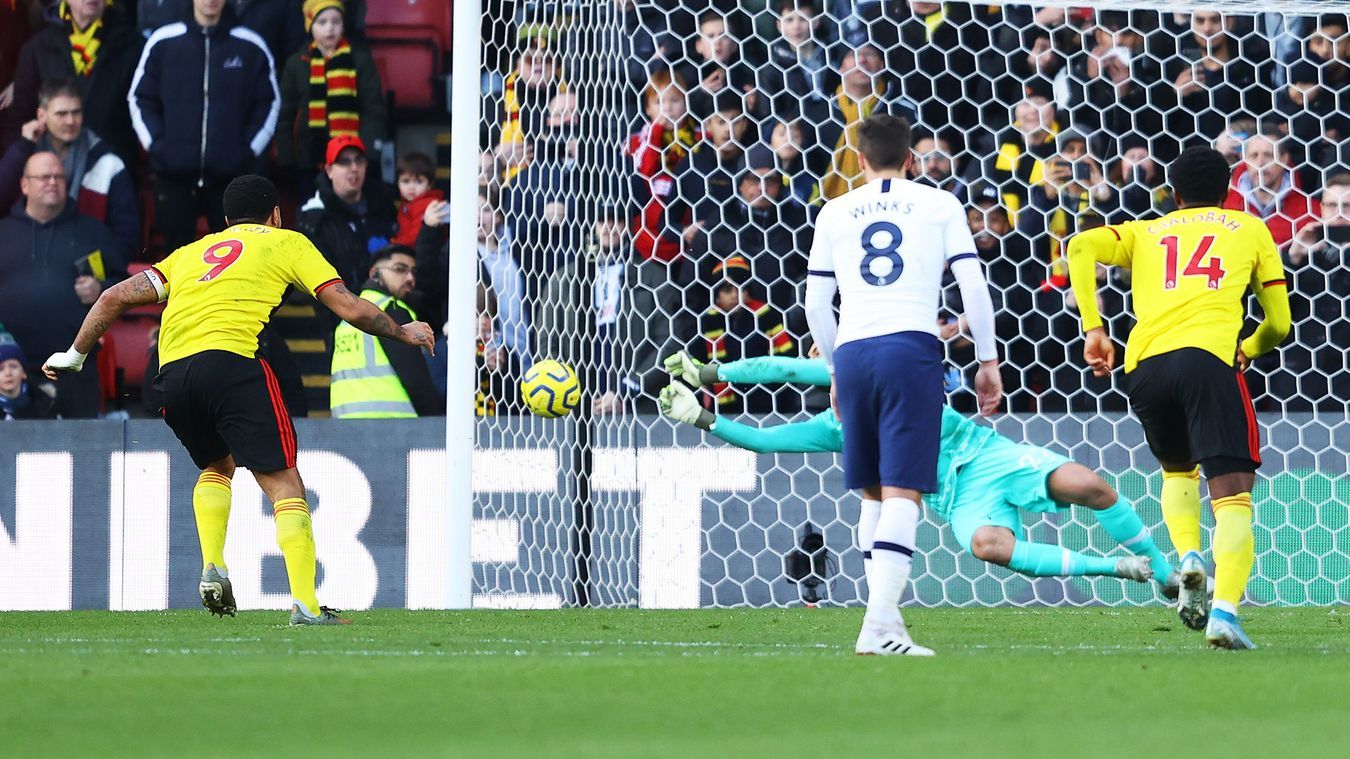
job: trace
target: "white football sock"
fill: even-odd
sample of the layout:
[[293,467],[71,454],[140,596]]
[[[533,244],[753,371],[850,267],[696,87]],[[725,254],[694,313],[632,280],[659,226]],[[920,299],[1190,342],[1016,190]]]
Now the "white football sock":
[[863,498],[861,502],[861,508],[856,535],[857,547],[863,554],[864,578],[867,579],[870,587],[870,578],[872,562],[870,556],[875,532],[881,509],[881,501]]
[[909,581],[919,513],[918,505],[912,500],[901,498],[890,498],[883,501],[874,534],[872,565],[869,575],[869,595],[865,619],[867,623],[884,624],[897,624],[901,621],[898,604]]

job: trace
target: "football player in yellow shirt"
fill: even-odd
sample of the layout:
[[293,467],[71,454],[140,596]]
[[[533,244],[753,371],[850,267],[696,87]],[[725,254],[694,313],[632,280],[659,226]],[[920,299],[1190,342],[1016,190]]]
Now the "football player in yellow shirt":
[[[1254,649],[1236,614],[1254,562],[1251,492],[1260,458],[1259,429],[1243,372],[1252,359],[1277,347],[1291,329],[1288,293],[1280,255],[1264,222],[1246,212],[1221,208],[1229,186],[1230,168],[1221,154],[1207,147],[1187,148],[1169,167],[1169,179],[1179,209],[1160,218],[1100,227],[1074,236],[1068,247],[1070,275],[1086,335],[1085,360],[1096,376],[1106,376],[1115,366],[1115,349],[1098,313],[1095,268],[1100,263],[1132,269],[1131,290],[1137,321],[1127,340],[1124,365],[1126,390],[1149,446],[1164,470],[1162,509],[1170,536],[1181,557],[1178,615],[1192,629],[1204,628],[1210,645],[1230,649]],[[1200,543],[1199,467],[1204,470],[1216,524],[1212,544],[1215,567],[1214,603],[1210,610]],[[1251,336],[1239,341],[1249,290],[1256,294],[1265,318]]]
[[50,356],[42,371],[55,381],[61,371],[77,372],[104,331],[128,308],[167,301],[159,338],[164,418],[202,471],[192,494],[204,569],[199,587],[203,605],[214,614],[234,616],[236,605],[223,556],[231,498],[231,482],[236,466],[248,467],[273,504],[278,543],[284,557],[293,601],[290,618],[292,625],[346,624],[335,611],[319,604],[315,591],[316,555],[306,491],[296,468],[296,436],[271,367],[257,353],[257,337],[290,287],[302,288],[347,322],[371,334],[431,349],[434,335],[429,325],[418,321],[400,327],[387,314],[347,290],[335,271],[304,235],[282,229],[276,189],[266,178],[250,175],[235,179],[224,192],[224,208],[229,228],[178,249],[154,267],[105,291],[89,312],[70,350]]

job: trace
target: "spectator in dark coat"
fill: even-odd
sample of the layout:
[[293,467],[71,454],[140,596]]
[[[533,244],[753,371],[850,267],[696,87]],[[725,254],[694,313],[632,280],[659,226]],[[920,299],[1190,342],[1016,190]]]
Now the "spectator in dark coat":
[[805,130],[800,122],[780,121],[773,123],[767,134],[769,148],[773,151],[777,167],[782,174],[784,186],[788,196],[805,206],[810,204],[819,191],[819,178],[812,173],[806,162],[807,148],[805,141]]
[[826,48],[815,39],[819,22],[818,11],[813,0],[779,0],[776,4],[778,38],[769,45],[769,64],[761,69],[762,91],[769,98],[773,114],[780,118],[792,118],[801,113],[804,103],[825,100],[837,85],[837,76],[830,66]]
[[387,245],[396,228],[396,209],[389,190],[378,180],[367,181],[368,159],[365,146],[358,137],[336,137],[328,143],[325,175],[320,177],[317,191],[300,209],[297,228],[307,236],[334,267],[352,292],[357,292],[367,277],[372,254]]
[[51,80],[74,80],[79,88],[83,100],[87,126],[110,146],[128,166],[137,158],[137,147],[125,96],[131,83],[141,49],[141,39],[117,9],[108,9],[106,0],[76,0],[61,5],[58,21],[37,32],[22,48],[14,83],[13,101],[7,113],[6,126],[0,142],[7,145],[17,139],[21,128],[35,114],[41,83]]
[[805,208],[787,198],[771,152],[758,145],[752,152],[747,167],[737,179],[737,196],[722,214],[721,225],[712,229],[705,237],[697,238],[692,250],[702,282],[712,289],[721,275],[719,267],[728,256],[736,255],[749,265],[761,298],[768,301],[779,314],[787,312],[790,317],[801,316],[795,312],[801,302],[801,289],[805,281],[807,255],[813,239]]
[[812,173],[821,177],[820,192],[825,199],[832,199],[863,183],[863,174],[859,164],[855,141],[850,135],[862,121],[871,115],[883,113],[904,116],[914,123],[917,117],[917,109],[912,101],[905,97],[899,83],[886,75],[884,60],[879,50],[870,44],[844,52],[840,64],[841,84],[828,100],[808,103],[802,113],[802,121],[809,149],[807,163]]
[[[385,100],[378,71],[369,51],[363,44],[350,42],[344,33],[345,7],[341,0],[309,0],[305,5],[305,25],[312,38],[311,44],[286,59],[280,82],[281,99],[277,138],[277,163],[281,168],[298,171],[301,193],[312,192],[314,178],[322,168],[326,145],[333,136],[359,136],[366,145],[376,147],[387,135]],[[314,85],[312,79],[322,77],[324,84]]]
[[47,151],[56,153],[62,160],[71,199],[81,214],[96,219],[109,227],[128,251],[134,250],[140,239],[140,210],[131,172],[109,146],[84,125],[84,114],[79,90],[73,82],[54,81],[44,84],[40,94],[37,118],[25,124],[19,139],[0,157],[0,209],[9,209],[17,199],[24,165],[34,152]]
[[729,26],[725,15],[718,10],[709,10],[701,16],[693,52],[676,69],[678,76],[688,87],[689,112],[697,119],[702,120],[714,111],[717,96],[725,92],[733,92],[747,99],[745,110],[759,117],[768,113],[769,105],[767,98],[761,98],[756,90],[756,71],[741,59],[740,45]]
[[913,151],[915,159],[911,165],[911,179],[922,184],[926,184],[951,193],[964,205],[967,201],[967,183],[963,178],[957,175],[955,154],[951,145],[947,139],[924,133],[916,135],[913,144]]
[[[581,139],[578,128],[578,99],[574,92],[561,92],[549,103],[547,119],[536,133],[529,162],[506,188],[502,202],[508,221],[510,247],[525,277],[525,300],[534,305],[543,292],[546,281],[574,255],[580,243],[580,225],[572,223],[576,211],[577,195],[583,173],[579,151]],[[496,292],[501,306],[503,293]]]
[[736,193],[735,181],[745,167],[745,149],[749,123],[743,112],[741,99],[733,93],[727,92],[719,96],[714,112],[703,121],[702,140],[676,165],[677,191],[666,208],[667,221],[665,227],[669,234],[682,234],[687,247],[696,237],[720,225],[724,210]]
[[1156,24],[1156,14],[1148,11],[1129,12],[1105,10],[1097,14],[1097,26],[1092,30],[1091,49],[1074,60],[1075,97],[1072,107],[1074,126],[1089,130],[1101,129],[1116,139],[1130,132],[1151,135],[1156,142],[1152,151],[1167,160],[1176,155],[1180,146],[1177,135],[1165,135],[1163,115],[1158,106],[1168,94],[1158,57],[1149,54],[1146,35]]
[[1284,411],[1329,410],[1343,412],[1350,397],[1350,314],[1346,306],[1346,293],[1350,293],[1350,173],[1341,172],[1328,179],[1320,200],[1320,218],[1300,229],[1283,256],[1290,283],[1290,303],[1296,339],[1286,342],[1271,360],[1257,359],[1256,369],[1269,376],[1267,384],[1272,401]]
[[276,78],[271,57],[263,40],[254,32],[237,24],[232,11],[220,0],[193,0],[192,14],[183,21],[164,26],[153,33],[144,48],[128,98],[136,131],[156,174],[156,224],[164,234],[166,250],[171,251],[195,239],[197,219],[205,214],[214,232],[225,229],[222,199],[225,186],[235,177],[253,169],[268,148],[275,130],[279,105]]
[[[16,205],[11,215],[0,222],[0,320],[36,362],[70,347],[87,313],[105,287],[125,277],[124,255],[116,239],[103,224],[79,214],[68,200],[65,173],[60,160],[53,152],[39,152],[28,159],[21,187],[26,200]],[[99,377],[97,372],[70,373],[57,386],[57,410],[64,418],[91,418],[97,416],[99,403]]]
[[25,3],[11,0],[7,2],[0,2],[0,111],[8,106],[12,100],[14,79],[21,49],[30,37],[31,33],[28,10]]
[[[985,129],[980,122],[980,107],[991,99],[993,76],[1006,67],[1001,57],[985,54],[991,45],[988,28],[973,21],[972,4],[948,2],[922,2],[911,0],[905,3],[888,3],[893,20],[874,25],[873,41],[887,53],[888,70],[897,73],[906,97],[918,105],[918,124],[944,137],[952,144],[964,150]],[[979,63],[981,54],[986,64],[983,71]]]
[[32,419],[47,419],[55,416],[55,404],[53,399],[45,393],[29,385],[27,369],[28,365],[27,358],[11,334],[0,325],[0,421]]
[[1168,118],[1168,131],[1174,135],[1198,135],[1211,140],[1220,134],[1229,120],[1241,116],[1260,118],[1271,109],[1272,67],[1269,45],[1257,35],[1236,36],[1234,27],[1237,17],[1210,10],[1193,12],[1190,21],[1191,34],[1181,42],[1178,55],[1165,66],[1165,80],[1173,82],[1173,88],[1160,88],[1159,94],[1171,94],[1171,100],[1163,104],[1171,108]]

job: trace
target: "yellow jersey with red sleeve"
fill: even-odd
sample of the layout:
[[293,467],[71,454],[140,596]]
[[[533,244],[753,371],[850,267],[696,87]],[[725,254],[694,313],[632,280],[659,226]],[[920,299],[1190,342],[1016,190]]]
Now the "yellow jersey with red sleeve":
[[[1127,340],[1124,370],[1128,373],[1143,359],[1184,348],[1204,349],[1232,366],[1240,346],[1249,359],[1273,349],[1289,331],[1288,289],[1281,259],[1269,230],[1261,220],[1243,211],[1203,207],[1176,210],[1158,219],[1128,222],[1093,229],[1076,235],[1069,244],[1070,275],[1085,331],[1103,326],[1097,307],[1096,263],[1131,268],[1130,288],[1137,321]],[[1239,337],[1246,315],[1246,295],[1255,292],[1267,314],[1260,328],[1239,346]]]
[[249,358],[256,356],[259,334],[291,285],[315,296],[325,288],[342,282],[335,270],[302,233],[245,222],[180,248],[146,272],[167,306],[163,314],[158,344],[161,366],[204,351],[221,349]]

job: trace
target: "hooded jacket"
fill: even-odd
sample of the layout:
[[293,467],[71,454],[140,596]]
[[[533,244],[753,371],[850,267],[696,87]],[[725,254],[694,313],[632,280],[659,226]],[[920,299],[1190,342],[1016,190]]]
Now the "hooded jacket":
[[1255,197],[1247,164],[1242,162],[1233,172],[1231,187],[1227,199],[1223,204],[1225,208],[1245,211],[1262,219],[1268,227],[1277,246],[1282,249],[1288,245],[1299,229],[1321,217],[1320,203],[1301,190],[1296,173],[1287,171],[1280,190],[1276,193],[1272,207],[1261,208]]
[[10,216],[0,221],[0,320],[33,360],[37,361],[70,346],[89,309],[79,301],[74,289],[78,261],[96,251],[102,254],[106,285],[124,279],[125,265],[122,249],[108,228],[94,219],[79,214],[69,202],[57,217],[45,224],[31,219],[23,202],[16,204]]
[[159,28],[150,36],[140,57],[128,96],[133,127],[154,171],[169,175],[197,178],[201,181],[229,179],[243,172],[268,149],[276,128],[279,109],[279,91],[272,57],[260,35],[235,23],[233,12],[227,6],[217,26],[204,28],[191,18]]

